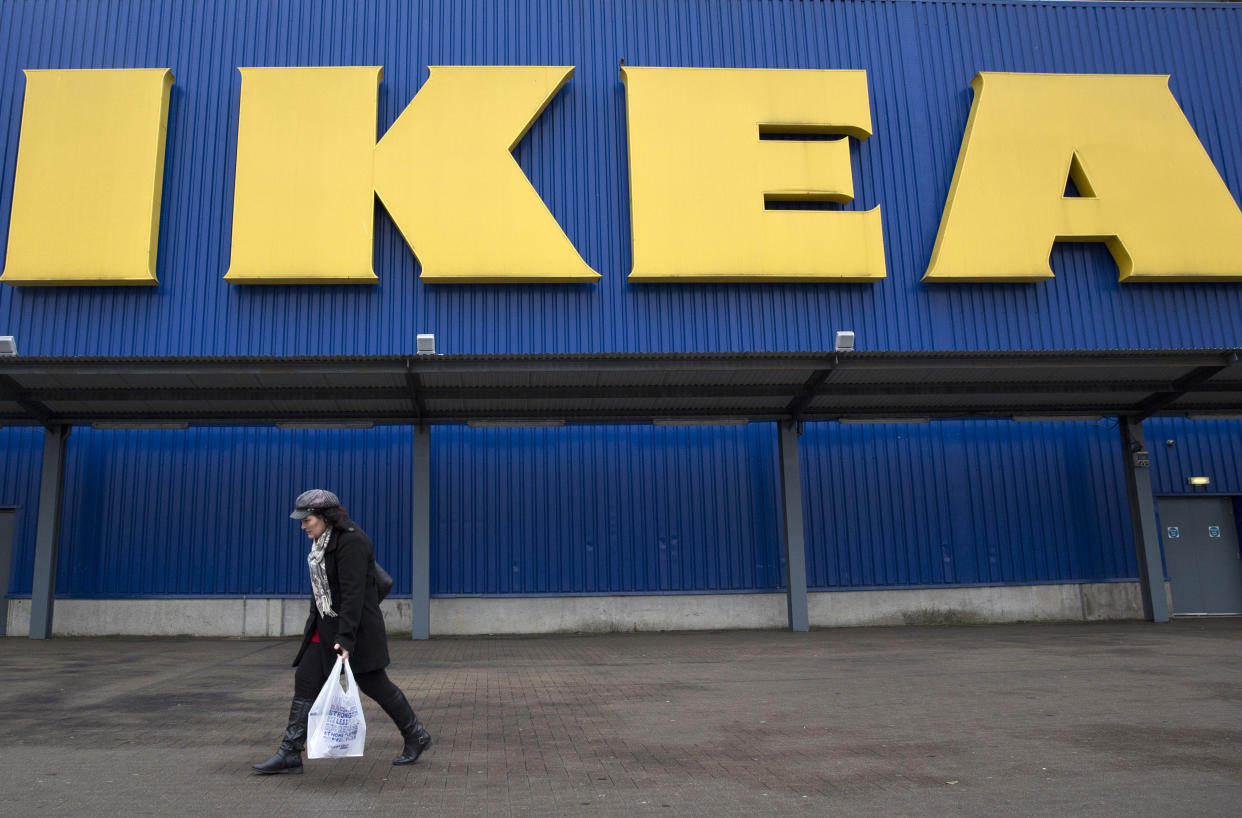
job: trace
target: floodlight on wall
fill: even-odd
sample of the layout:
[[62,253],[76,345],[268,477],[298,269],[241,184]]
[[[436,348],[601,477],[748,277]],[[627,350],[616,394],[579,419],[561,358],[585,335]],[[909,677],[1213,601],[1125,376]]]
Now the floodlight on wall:
[[416,337],[416,347],[418,355],[436,355],[435,338],[434,334],[418,334]]
[[1191,486],[1196,486],[1201,487],[1210,485],[1210,478],[1206,476],[1192,476],[1187,478],[1187,484]]
[[837,331],[835,335],[835,351],[839,352],[848,351],[854,351],[855,347],[855,333],[852,331]]
[[749,424],[749,419],[745,417],[727,416],[707,416],[705,417],[690,417],[656,418],[651,421],[654,426],[739,426]]
[[284,421],[275,423],[276,428],[284,430],[339,429],[371,429],[375,424],[371,421]]
[[18,354],[14,336],[0,336],[0,356],[15,356]]
[[530,428],[563,427],[566,423],[564,419],[544,419],[499,418],[495,419],[475,419],[467,421],[467,427],[472,428]]

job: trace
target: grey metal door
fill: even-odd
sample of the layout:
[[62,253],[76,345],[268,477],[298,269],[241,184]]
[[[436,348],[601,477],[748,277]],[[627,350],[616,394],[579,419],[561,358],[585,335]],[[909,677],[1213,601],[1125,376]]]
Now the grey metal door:
[[1195,614],[1242,614],[1242,563],[1231,498],[1223,497],[1166,498],[1159,499],[1159,515],[1167,571],[1170,581],[1174,612],[1178,615]]

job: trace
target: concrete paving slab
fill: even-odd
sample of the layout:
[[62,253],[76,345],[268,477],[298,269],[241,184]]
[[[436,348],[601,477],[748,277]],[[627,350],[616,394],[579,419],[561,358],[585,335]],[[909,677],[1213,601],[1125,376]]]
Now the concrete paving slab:
[[396,768],[389,763],[401,743],[389,720],[367,699],[367,754],[361,759],[308,761],[304,776],[250,776],[248,764],[268,757],[278,742],[291,693],[294,641],[287,639],[3,639],[0,644],[0,815],[28,815],[669,815],[1237,815],[1242,790],[1242,619],[1136,623],[844,629],[795,634],[782,631],[440,639],[419,643],[393,639],[390,675],[405,690],[438,742],[416,766]]

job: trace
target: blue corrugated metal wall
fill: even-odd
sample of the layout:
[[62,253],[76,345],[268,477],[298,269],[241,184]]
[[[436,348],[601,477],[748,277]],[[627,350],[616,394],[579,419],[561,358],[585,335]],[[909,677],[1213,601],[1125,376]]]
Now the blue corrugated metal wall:
[[[1161,417],[1148,420],[1145,424],[1145,435],[1148,449],[1152,456],[1152,484],[1154,494],[1225,494],[1242,495],[1242,420],[1188,420]],[[1186,480],[1192,476],[1209,476],[1212,484],[1202,488],[1188,486]]]
[[[775,590],[783,585],[775,432],[769,423],[745,427],[691,428],[616,427],[486,430],[446,427],[433,430],[432,591],[438,595],[697,592]],[[890,425],[807,424],[802,440],[809,586],[821,589],[1112,580],[1134,578],[1136,570],[1115,424],[961,421]],[[58,594],[73,596],[304,594],[304,540],[287,514],[292,496],[312,484],[334,486],[375,542],[379,558],[397,579],[396,595],[409,594],[411,432],[406,429],[298,432],[263,429],[200,429],[183,432],[103,432],[80,428],[70,437]],[[1184,484],[1192,473],[1212,476],[1209,493],[1242,494],[1241,421],[1193,421],[1163,417],[1146,423],[1156,494],[1205,494]],[[1,429],[0,504],[22,504],[9,591],[30,593],[41,434],[35,430]]]
[[[26,68],[170,66],[176,76],[170,110],[157,288],[0,288],[0,334],[14,334],[24,355],[366,354],[410,351],[415,333],[432,330],[445,353],[825,349],[837,328],[854,329],[861,349],[1007,349],[1238,346],[1242,285],[1119,286],[1111,259],[1100,247],[1073,244],[1054,251],[1055,280],[1033,285],[921,285],[970,106],[969,80],[980,70],[1172,74],[1171,87],[1235,198],[1242,187],[1242,8],[1214,5],[833,2],[790,0],[387,0],[304,3],[249,0],[62,2],[0,4],[0,247],[6,244]],[[386,130],[425,79],[427,64],[575,64],[576,74],[518,147],[515,155],[580,252],[604,277],[592,286],[428,286],[417,283],[417,262],[381,208],[376,207],[375,287],[230,287],[221,279],[228,262],[240,65],[382,64],[379,132]],[[614,428],[496,431],[436,429],[434,448],[433,591],[441,594],[747,590],[780,586],[773,430],[677,430]],[[624,95],[616,70],[620,58],[634,65],[867,69],[875,135],[852,149],[858,209],[883,207],[888,280],[870,285],[631,285]],[[1126,578],[1135,572],[1112,429],[1082,424],[1020,426],[991,422],[893,427],[808,426],[805,443],[810,583],[825,588]],[[303,593],[302,542],[284,516],[290,495],[313,483],[329,484],[347,497],[403,591],[408,593],[410,433],[402,430],[297,433],[255,429],[126,434],[78,429],[71,438],[58,592],[91,595]],[[1159,420],[1149,425],[1150,439],[1176,438],[1172,451],[1152,443],[1157,492],[1185,492],[1183,468],[1219,467],[1213,489],[1240,493],[1238,425]],[[10,591],[29,592],[41,436],[36,432],[0,429],[0,502],[23,504]],[[341,331],[323,332],[316,315],[338,315]]]
[[20,591],[28,593],[31,585],[40,486],[39,479],[43,440],[42,430],[38,428],[0,428],[0,505],[21,507],[15,514],[13,547],[7,592]]
[[[774,429],[767,425],[720,429],[666,429],[642,427],[495,430],[437,427],[433,432],[432,591],[437,594],[511,594],[753,590],[776,587],[781,581]],[[397,580],[395,595],[410,594],[412,432],[404,427],[362,431],[282,431],[252,428],[106,432],[80,427],[70,436],[57,592],[63,596],[270,595],[304,594],[306,541],[288,514],[294,496],[312,486],[331,486],[376,544],[377,557]],[[36,430],[7,430],[0,502],[35,508],[42,437]],[[29,594],[33,565],[34,515],[15,548],[11,592]]]
[[993,584],[1105,580],[1137,575],[1115,423],[1017,423],[1006,421],[960,421],[887,425],[807,424],[804,438],[808,530],[808,586],[822,589],[947,584]]
[[757,424],[747,427],[698,428],[614,427],[489,430],[449,427],[435,430],[432,589],[440,594],[508,594],[739,591],[775,588],[784,580],[778,526],[780,521],[774,426]]
[[[331,486],[376,543],[377,557],[409,593],[412,432],[406,427],[388,427],[365,431],[282,431],[258,428],[232,429],[206,428],[183,431],[101,431],[77,427],[69,437],[56,593],[67,596],[256,595],[305,594],[306,541],[296,522],[289,519],[293,498],[308,487]],[[11,592],[30,594],[36,516],[31,512],[24,525],[22,546],[14,558]],[[35,453],[25,459],[25,475],[5,467],[0,502],[37,480],[43,437],[34,431]]]
[[[799,0],[445,0],[298,3],[207,0],[188,4],[150,0],[80,3],[66,1],[4,4],[0,45],[0,246],[6,243],[26,68],[168,66],[176,75],[170,110],[158,288],[0,288],[0,317],[26,354],[326,354],[409,352],[416,332],[434,331],[444,352],[530,352],[815,349],[830,346],[834,329],[854,329],[861,349],[1007,349],[1231,346],[1237,343],[1240,285],[1121,286],[1109,256],[1078,247],[1058,254],[1058,278],[1037,285],[921,285],[971,104],[970,80],[978,70],[1172,74],[1172,90],[1236,198],[1242,187],[1242,9],[1228,6],[868,2],[806,2]],[[593,286],[426,286],[416,282],[417,263],[386,215],[377,207],[376,287],[231,287],[221,280],[228,265],[240,65],[383,64],[379,131],[386,130],[426,78],[428,64],[509,64],[571,64],[577,72],[517,149],[517,158],[583,255],[604,277]],[[866,285],[626,285],[630,262],[624,95],[616,68],[621,58],[634,65],[867,69],[875,134],[853,150],[858,209],[882,205],[889,279]],[[305,316],[328,308],[351,329],[327,334]]]

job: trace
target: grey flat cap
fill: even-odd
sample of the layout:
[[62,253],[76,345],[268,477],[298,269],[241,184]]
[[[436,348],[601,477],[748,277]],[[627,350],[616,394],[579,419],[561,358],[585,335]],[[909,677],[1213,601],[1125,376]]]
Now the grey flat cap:
[[331,492],[323,489],[312,489],[300,494],[295,501],[295,511],[290,514],[291,519],[302,520],[314,511],[339,506],[340,502],[338,496]]

